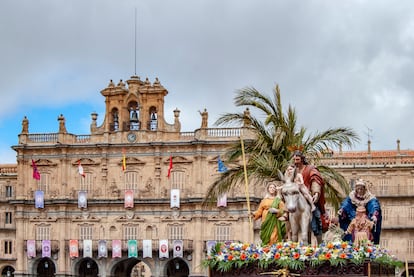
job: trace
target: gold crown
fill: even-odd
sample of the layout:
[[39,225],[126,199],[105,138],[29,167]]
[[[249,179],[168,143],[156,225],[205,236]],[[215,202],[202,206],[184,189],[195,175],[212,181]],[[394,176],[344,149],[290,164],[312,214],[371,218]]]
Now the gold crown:
[[303,152],[304,146],[305,145],[290,145],[292,146],[288,146],[287,149],[292,152],[297,151]]

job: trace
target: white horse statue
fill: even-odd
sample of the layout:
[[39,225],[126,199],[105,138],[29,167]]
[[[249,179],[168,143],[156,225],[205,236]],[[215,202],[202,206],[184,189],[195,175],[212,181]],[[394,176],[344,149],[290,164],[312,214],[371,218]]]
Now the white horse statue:
[[311,207],[301,192],[298,184],[293,181],[294,177],[290,178],[287,178],[280,174],[280,177],[283,182],[282,190],[281,191],[284,203],[287,210],[289,214],[289,220],[291,231],[291,240],[295,242],[299,242],[300,241],[309,244],[309,239],[308,235],[310,230],[310,224],[312,217]]

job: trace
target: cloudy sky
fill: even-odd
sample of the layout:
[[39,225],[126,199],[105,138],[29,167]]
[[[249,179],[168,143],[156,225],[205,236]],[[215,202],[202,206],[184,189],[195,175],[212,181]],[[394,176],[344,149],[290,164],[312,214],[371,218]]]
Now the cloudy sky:
[[65,115],[68,132],[75,134],[89,134],[90,114],[97,111],[102,121],[104,112],[104,99],[100,92],[112,79],[117,83],[120,79],[127,80],[134,74],[152,81],[157,77],[168,92],[165,109],[167,122],[173,123],[173,111],[176,107],[181,110],[182,131],[192,131],[200,126],[199,110],[208,109],[210,127],[222,113],[238,111],[233,103],[235,91],[250,85],[269,95],[276,84],[280,86],[285,107],[291,104],[298,112],[298,124],[306,127],[310,133],[340,126],[352,127],[359,135],[362,141],[352,150],[366,150],[368,137],[372,139],[372,149],[377,150],[396,149],[396,140],[401,139],[401,149],[414,149],[413,131],[414,101],[414,2],[410,0],[390,1],[377,0],[373,1],[351,0],[344,1],[264,0],[143,0],[139,1],[125,0],[1,0],[0,5],[0,163],[15,163],[15,153],[10,147],[17,144],[23,117],[28,116],[31,133],[57,133],[59,113]]

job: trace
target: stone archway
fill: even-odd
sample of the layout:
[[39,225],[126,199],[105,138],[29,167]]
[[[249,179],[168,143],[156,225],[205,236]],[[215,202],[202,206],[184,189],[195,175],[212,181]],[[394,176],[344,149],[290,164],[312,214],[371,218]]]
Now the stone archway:
[[5,266],[1,272],[1,277],[10,277],[14,276],[14,272],[15,270],[14,268],[10,266],[6,266],[6,268]]
[[147,264],[142,261],[140,261],[133,267],[129,276],[132,277],[150,277],[151,275],[151,270]]
[[188,277],[189,275],[189,268],[187,264],[183,259],[179,258],[174,258],[167,263],[167,276],[170,277]]
[[[414,269],[408,269],[408,275],[409,277],[413,277],[414,275]],[[407,276],[407,273],[405,269],[401,274],[400,276],[403,277]]]
[[55,276],[56,270],[56,268],[54,262],[49,258],[42,258],[38,263],[36,271],[38,277],[50,277]]
[[127,259],[121,260],[115,264],[113,268],[111,271],[111,276],[117,276],[138,277],[148,277],[152,276],[152,273],[150,267],[143,261],[139,259],[135,258],[129,258]]
[[97,264],[93,259],[89,258],[85,258],[80,261],[78,269],[78,276],[81,277],[97,277],[99,273],[99,269]]

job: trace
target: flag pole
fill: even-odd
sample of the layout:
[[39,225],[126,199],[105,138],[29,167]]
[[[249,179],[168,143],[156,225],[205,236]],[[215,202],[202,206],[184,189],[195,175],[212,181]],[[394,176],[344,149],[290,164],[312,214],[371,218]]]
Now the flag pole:
[[406,273],[406,277],[409,277],[409,274],[408,261],[406,257],[405,263],[405,267],[406,271],[405,269]]
[[250,202],[249,195],[249,189],[247,172],[245,155],[244,146],[244,142],[242,138],[242,136],[240,136],[242,152],[243,165],[244,169],[245,190],[245,194],[247,203],[248,214],[249,220],[249,238],[252,243],[253,241],[253,230],[251,214]]

